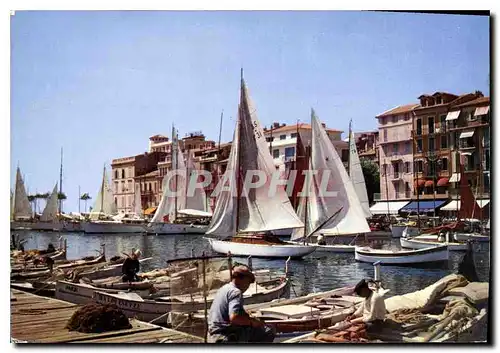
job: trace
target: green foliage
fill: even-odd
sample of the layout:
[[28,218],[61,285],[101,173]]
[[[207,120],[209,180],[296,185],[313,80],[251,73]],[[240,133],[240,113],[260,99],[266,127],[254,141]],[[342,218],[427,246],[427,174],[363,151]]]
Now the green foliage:
[[81,195],[80,199],[85,201],[91,199],[91,196],[87,193],[85,193]]
[[367,190],[368,199],[370,204],[373,202],[374,194],[376,193],[380,193],[380,173],[378,165],[374,162],[368,159],[362,158],[360,161],[365,182]]
[[67,197],[63,191],[62,193],[58,193],[58,200],[66,200],[67,198]]

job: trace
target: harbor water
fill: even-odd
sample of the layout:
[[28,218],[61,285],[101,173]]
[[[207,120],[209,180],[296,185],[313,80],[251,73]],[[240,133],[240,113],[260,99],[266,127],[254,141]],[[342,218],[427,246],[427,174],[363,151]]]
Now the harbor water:
[[[25,249],[45,249],[50,242],[57,247],[59,237],[63,236],[67,241],[67,259],[76,259],[86,256],[95,256],[103,243],[107,258],[124,253],[130,253],[132,248],[140,248],[143,257],[153,257],[150,261],[144,263],[141,270],[146,271],[167,266],[165,261],[184,257],[201,256],[204,251],[206,255],[214,255],[206,239],[201,235],[133,235],[129,234],[119,235],[90,235],[82,233],[60,233],[50,232],[16,231],[20,238],[26,240]],[[361,278],[373,278],[373,265],[356,262],[353,254],[339,254],[315,252],[299,260],[292,260],[289,264],[289,271],[292,282],[291,295],[292,297],[356,284]],[[458,266],[463,256],[464,252],[450,252],[450,261],[446,264],[421,267],[405,266],[383,266],[381,270],[382,281],[385,288],[390,289],[388,296],[403,294],[421,289],[448,274],[457,272]],[[489,243],[474,244],[476,270],[481,281],[489,282]],[[254,268],[264,268],[284,270],[285,259],[254,259],[252,261]],[[378,240],[371,245],[381,248],[399,248],[399,239],[390,239],[388,236],[386,240]],[[235,258],[237,262],[246,263],[246,258]]]

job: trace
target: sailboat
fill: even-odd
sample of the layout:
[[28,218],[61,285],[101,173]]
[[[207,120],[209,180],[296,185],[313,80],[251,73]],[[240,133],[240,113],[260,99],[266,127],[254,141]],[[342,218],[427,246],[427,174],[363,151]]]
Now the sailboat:
[[31,224],[32,216],[33,212],[29,201],[27,195],[23,179],[21,173],[19,166],[16,173],[16,179],[15,190],[13,195],[12,204],[12,214],[11,229],[17,230],[24,229],[31,229]]
[[[195,170],[191,157],[188,152],[188,167],[186,167],[183,154],[179,146],[177,133],[173,126],[172,133],[172,170],[177,170],[178,174],[171,178],[166,175],[163,181],[163,194],[157,209],[152,219],[147,228],[147,232],[151,234],[204,234],[207,229],[207,225],[199,225],[192,221],[193,218],[210,217],[212,214],[206,211],[206,199],[205,192],[201,189],[196,189],[193,196],[188,195],[188,181]],[[175,190],[175,194],[171,193]]]
[[85,233],[93,234],[94,233],[102,234],[125,233],[145,233],[145,226],[144,222],[123,222],[119,219],[113,219],[117,212],[116,207],[106,171],[106,167],[104,167],[102,180],[100,189],[90,216],[90,222],[83,222],[83,228]]
[[58,184],[56,183],[52,192],[47,200],[45,207],[39,221],[33,223],[32,228],[33,230],[44,231],[58,231],[62,230],[62,225],[58,218]]
[[[311,157],[308,167],[316,173],[305,177],[309,195],[305,197],[301,197],[298,212],[300,218],[305,220],[306,227],[302,229],[297,229],[292,233],[291,240],[296,241],[320,234],[326,236],[351,235],[370,232],[365,213],[357,195],[356,189],[331,141],[312,108],[311,113],[312,136]],[[354,252],[355,246],[339,244],[335,245],[317,245],[317,251],[338,252]],[[326,188],[321,188],[324,183],[324,175],[328,176]],[[318,192],[320,188],[325,192]],[[326,191],[333,196],[328,195]]]
[[[287,195],[282,187],[278,186],[273,194],[269,195],[272,174],[276,171],[261,127],[255,110],[250,100],[243,77],[241,77],[240,101],[237,122],[227,168],[217,187],[220,191],[217,198],[214,213],[207,234],[218,238],[207,237],[212,249],[219,253],[230,253],[237,256],[269,257],[276,258],[285,257],[300,258],[311,253],[317,248],[313,245],[305,245],[282,241],[270,234],[272,230],[303,227],[304,225],[295,212]],[[265,175],[265,184],[257,188],[247,188],[242,182],[242,178],[246,178],[249,171],[259,171]]]

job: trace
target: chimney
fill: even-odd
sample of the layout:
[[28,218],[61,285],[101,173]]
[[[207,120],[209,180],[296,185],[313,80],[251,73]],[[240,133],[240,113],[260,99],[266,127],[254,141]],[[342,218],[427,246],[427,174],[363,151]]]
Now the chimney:
[[273,129],[279,128],[280,125],[279,122],[273,122]]
[[282,123],[284,124],[281,124],[281,128],[282,127],[286,126],[286,123]]
[[321,123],[322,127],[325,128],[326,128],[326,124],[325,123]]

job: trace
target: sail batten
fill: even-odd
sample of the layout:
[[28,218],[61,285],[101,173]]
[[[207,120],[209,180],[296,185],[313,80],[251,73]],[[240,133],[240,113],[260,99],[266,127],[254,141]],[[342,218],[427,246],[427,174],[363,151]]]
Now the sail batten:
[[349,140],[350,142],[349,151],[350,155],[349,162],[349,175],[353,184],[355,190],[362,207],[365,217],[366,218],[370,218],[372,215],[370,211],[369,203],[365,181],[358,153],[357,154],[356,142],[354,137],[354,133],[350,130],[350,136]]
[[48,222],[57,220],[58,206],[58,185],[57,182],[53,190],[53,191],[47,200],[46,205],[42,214],[40,218],[41,221]]

